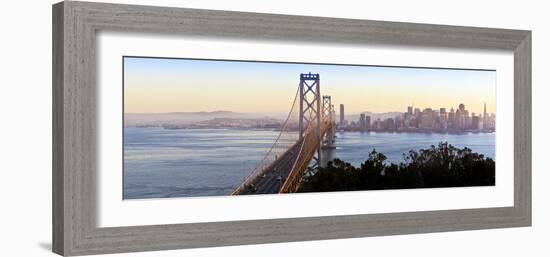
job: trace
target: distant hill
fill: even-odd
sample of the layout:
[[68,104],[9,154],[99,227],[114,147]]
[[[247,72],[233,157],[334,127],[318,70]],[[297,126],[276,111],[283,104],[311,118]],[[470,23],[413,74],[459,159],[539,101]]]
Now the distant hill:
[[124,113],[124,120],[125,127],[136,127],[140,126],[151,127],[159,127],[167,125],[178,125],[195,123],[208,120],[224,118],[237,119],[254,119],[261,118],[282,119],[285,114],[271,113],[243,113],[221,110],[220,111],[204,112],[206,111],[194,112],[182,112],[160,113]]
[[[208,112],[204,111],[194,112],[182,112],[160,113],[126,113],[124,116],[125,121],[124,122],[125,127],[178,127],[184,125],[197,123],[217,119],[271,119],[281,121],[285,120],[288,114],[282,113],[244,113],[221,110]],[[378,119],[383,120],[389,118],[393,118],[403,114],[400,112],[375,113],[366,111],[364,114],[371,117],[371,121]],[[345,115],[345,119],[350,122],[359,120],[360,114],[351,114]],[[336,119],[339,119],[338,112]]]
[[236,113],[231,111],[227,111],[219,110],[220,111],[205,112],[207,111],[193,112],[178,112],[166,113],[169,114],[188,115],[229,115],[236,114]]

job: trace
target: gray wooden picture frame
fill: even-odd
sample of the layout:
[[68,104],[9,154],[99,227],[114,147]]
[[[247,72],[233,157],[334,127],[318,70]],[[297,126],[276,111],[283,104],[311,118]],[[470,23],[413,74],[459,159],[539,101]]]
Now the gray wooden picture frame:
[[[527,226],[531,225],[531,31],[389,22],[222,11],[65,1],[53,6],[53,252],[63,255],[77,255],[252,244],[436,232]],[[166,33],[184,35],[226,37],[248,39],[358,44],[374,44],[513,51],[514,56],[514,207],[508,207],[336,216],[182,224],[101,228],[96,226],[96,100],[96,33],[102,30],[132,32]]]

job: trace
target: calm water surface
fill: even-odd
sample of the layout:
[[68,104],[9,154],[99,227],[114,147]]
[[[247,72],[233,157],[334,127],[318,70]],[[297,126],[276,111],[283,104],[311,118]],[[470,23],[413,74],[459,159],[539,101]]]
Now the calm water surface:
[[[131,199],[172,197],[228,195],[254,168],[271,146],[278,133],[277,131],[254,130],[196,129],[173,130],[158,128],[125,128],[124,157],[124,198]],[[389,162],[399,162],[403,160],[402,154],[412,149],[426,148],[441,141],[446,141],[458,147],[469,147],[474,151],[493,158],[495,154],[495,133],[483,134],[461,134],[379,133],[344,132],[337,134],[335,150],[323,152],[324,159],[340,158],[357,166],[366,159],[373,148],[387,156]]]
[[328,151],[323,151],[323,157],[324,161],[338,158],[350,163],[355,166],[358,166],[368,158],[368,153],[374,149],[378,152],[383,153],[388,158],[387,162],[399,163],[404,161],[403,153],[408,153],[409,150],[418,150],[424,148],[428,148],[432,145],[436,145],[440,142],[447,142],[459,148],[467,147],[488,157],[494,158],[495,154],[495,133],[444,134],[412,133],[367,132],[369,133],[353,132],[342,132],[337,134],[336,143],[336,150]]

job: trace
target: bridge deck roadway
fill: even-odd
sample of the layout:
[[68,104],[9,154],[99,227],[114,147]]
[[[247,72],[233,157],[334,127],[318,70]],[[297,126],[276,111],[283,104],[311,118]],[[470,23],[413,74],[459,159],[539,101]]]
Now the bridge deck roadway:
[[241,195],[252,194],[277,194],[291,171],[295,161],[298,156],[303,139],[298,141],[281,156],[247,185],[245,186],[245,190],[241,191]]
[[[272,194],[279,193],[281,188],[289,176],[296,161],[296,159],[300,157],[300,153],[303,142],[313,135],[313,130],[310,130],[303,138],[299,140],[282,155],[275,160],[264,170],[249,182],[245,184],[243,189],[234,194],[242,195],[251,194]],[[321,135],[324,136],[327,131],[331,126],[332,122],[324,122],[321,127]]]

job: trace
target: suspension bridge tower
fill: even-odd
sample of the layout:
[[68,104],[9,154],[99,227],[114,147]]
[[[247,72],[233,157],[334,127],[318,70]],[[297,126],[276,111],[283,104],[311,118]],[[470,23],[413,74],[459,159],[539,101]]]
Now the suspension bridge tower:
[[334,121],[335,115],[334,106],[331,102],[331,96],[325,95],[322,97],[323,101],[323,113],[322,111],[323,118],[323,122],[325,122],[328,127],[328,129],[323,138],[321,148],[324,149],[334,149],[335,147],[334,142],[335,144],[335,126]]
[[318,166],[321,152],[321,133],[320,129],[321,125],[321,105],[320,82],[320,78],[319,74],[303,73],[300,76],[300,82],[299,86],[300,98],[299,125],[299,136],[300,140],[303,139],[307,129],[314,126],[315,132],[318,139],[319,145],[317,148],[317,156],[313,158],[314,162],[313,167]]

